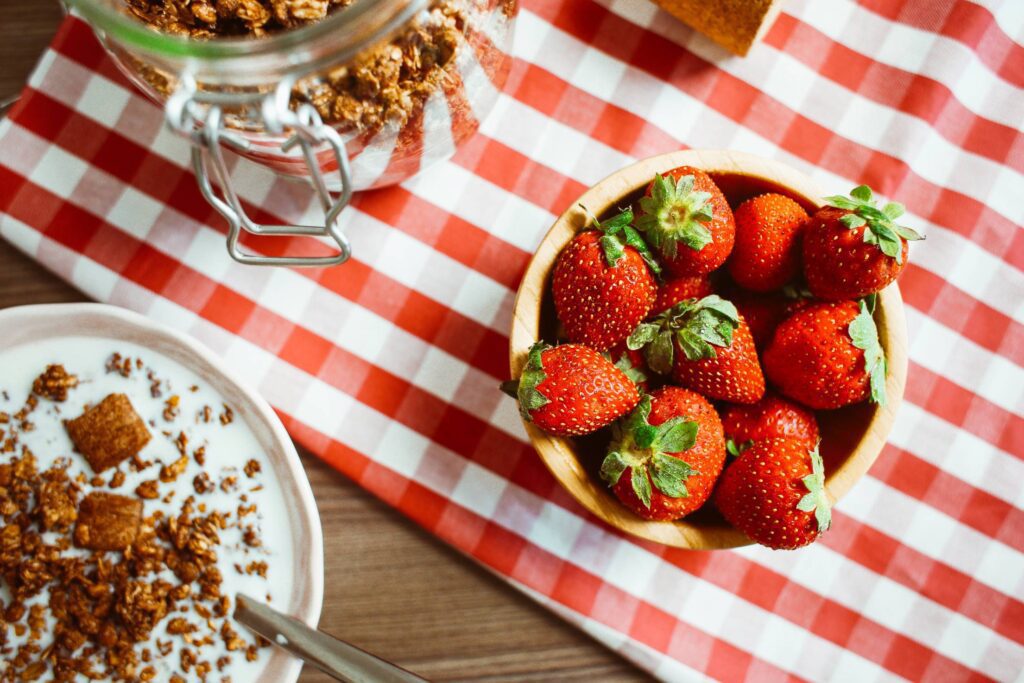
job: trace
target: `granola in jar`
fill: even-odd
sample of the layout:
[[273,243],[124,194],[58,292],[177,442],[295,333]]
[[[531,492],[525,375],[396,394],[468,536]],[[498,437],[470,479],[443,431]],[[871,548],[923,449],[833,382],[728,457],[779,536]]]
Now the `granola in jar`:
[[[304,102],[313,105],[323,121],[343,134],[353,168],[353,186],[357,190],[397,183],[431,163],[448,156],[479,127],[480,120],[493,105],[506,78],[511,59],[507,55],[517,0],[429,0],[397,31],[360,49],[354,57],[320,68],[298,80],[292,92],[292,107]],[[127,14],[161,33],[197,41],[213,41],[226,38],[264,40],[354,9],[359,0],[118,0]],[[282,157],[274,147],[259,139],[258,127],[244,111],[228,119],[232,126],[250,131],[254,148],[242,154],[287,175],[304,175],[301,159]],[[178,85],[178,75],[124,53],[117,55],[132,77],[141,79],[155,97],[166,99]],[[200,85],[202,89],[216,90],[219,86]],[[330,167],[329,156],[321,160]]]

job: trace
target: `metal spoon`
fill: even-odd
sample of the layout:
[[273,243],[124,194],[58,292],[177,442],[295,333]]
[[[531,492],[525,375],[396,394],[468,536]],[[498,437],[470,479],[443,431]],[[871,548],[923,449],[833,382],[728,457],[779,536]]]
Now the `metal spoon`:
[[311,628],[293,617],[283,614],[252,598],[237,594],[233,616],[236,621],[302,660],[338,680],[350,683],[425,683],[424,679],[395,665],[325,633]]

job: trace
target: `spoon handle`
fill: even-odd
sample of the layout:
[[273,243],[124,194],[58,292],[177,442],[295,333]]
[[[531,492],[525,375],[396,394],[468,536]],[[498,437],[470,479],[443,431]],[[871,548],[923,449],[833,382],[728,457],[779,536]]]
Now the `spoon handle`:
[[256,600],[240,594],[236,596],[236,605],[233,616],[236,621],[302,660],[338,680],[350,683],[424,683],[424,679],[395,665],[325,633],[311,628],[295,618],[281,613]]

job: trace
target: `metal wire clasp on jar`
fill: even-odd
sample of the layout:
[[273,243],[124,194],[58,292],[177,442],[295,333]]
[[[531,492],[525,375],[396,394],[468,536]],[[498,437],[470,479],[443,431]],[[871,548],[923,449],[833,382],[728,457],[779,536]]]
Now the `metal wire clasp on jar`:
[[[228,223],[228,253],[238,262],[254,265],[323,266],[344,263],[352,249],[337,220],[354,192],[398,183],[435,162],[450,157],[464,140],[472,135],[498,98],[511,62],[508,55],[517,7],[516,0],[252,0],[237,2],[205,0],[66,0],[73,10],[90,23],[122,71],[154,100],[165,105],[166,126],[192,142],[191,163],[203,196]],[[247,213],[226,161],[224,148],[282,174],[311,183],[324,214],[317,225],[260,224]],[[331,246],[332,253],[322,256],[266,255],[243,249],[240,238],[245,234],[315,238]]]

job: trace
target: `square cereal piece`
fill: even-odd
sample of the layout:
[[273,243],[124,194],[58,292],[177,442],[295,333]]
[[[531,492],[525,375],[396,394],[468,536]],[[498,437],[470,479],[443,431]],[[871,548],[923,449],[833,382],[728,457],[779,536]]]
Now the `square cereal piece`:
[[135,411],[126,394],[109,394],[97,405],[90,408],[77,418],[66,422],[66,429],[77,451],[85,457],[94,471],[98,473],[118,464],[127,458],[134,456],[149,442],[151,435],[143,421]]
[[74,541],[76,546],[92,550],[113,551],[124,550],[135,541],[141,524],[143,505],[141,500],[118,495],[94,491],[84,498],[79,507],[77,524],[74,534]]

